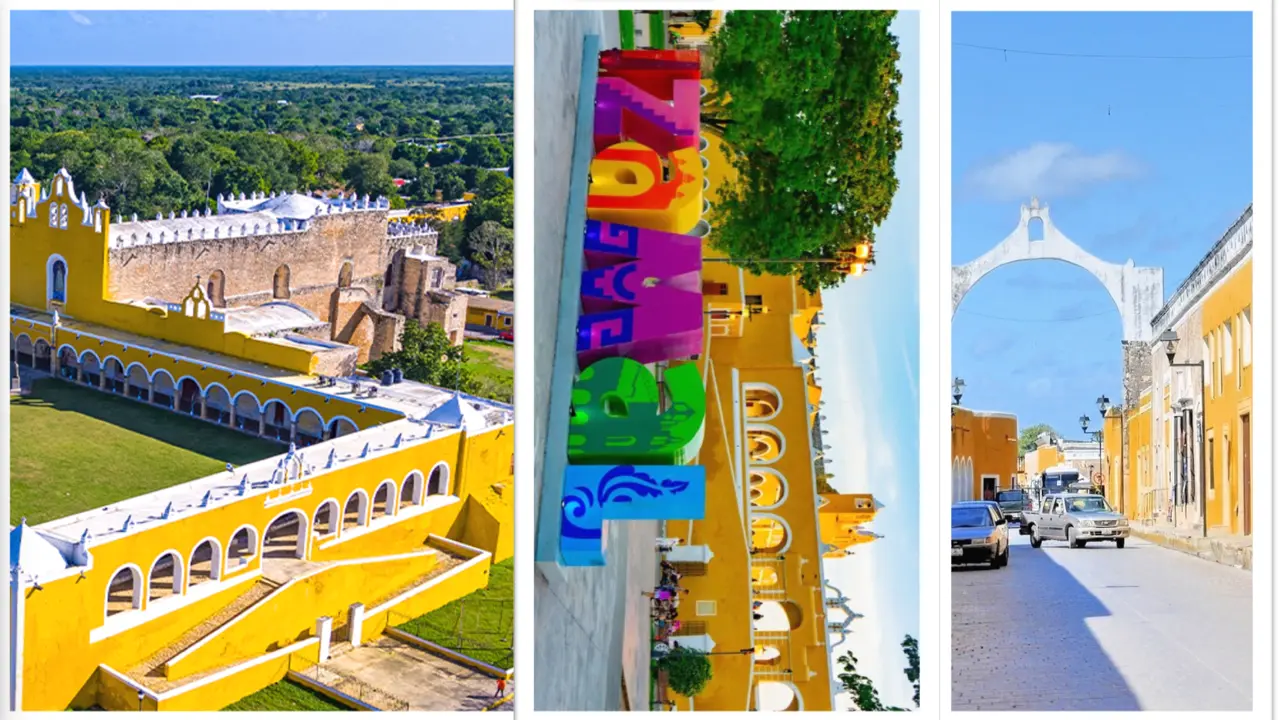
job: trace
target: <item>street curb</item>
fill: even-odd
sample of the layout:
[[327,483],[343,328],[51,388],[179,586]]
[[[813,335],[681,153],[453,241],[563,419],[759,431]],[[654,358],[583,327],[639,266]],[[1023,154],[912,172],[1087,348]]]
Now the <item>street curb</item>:
[[1131,526],[1130,531],[1132,535],[1151,543],[1220,564],[1240,568],[1251,573],[1252,567],[1252,546],[1243,547],[1232,545],[1218,541],[1214,538],[1187,538],[1149,531]]

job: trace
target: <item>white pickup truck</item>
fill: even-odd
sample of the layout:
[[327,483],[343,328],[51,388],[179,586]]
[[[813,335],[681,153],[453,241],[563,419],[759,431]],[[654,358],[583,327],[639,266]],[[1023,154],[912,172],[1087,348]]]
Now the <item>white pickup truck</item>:
[[1045,540],[1064,540],[1073,548],[1083,548],[1088,542],[1101,541],[1115,542],[1117,548],[1123,548],[1129,533],[1129,526],[1126,518],[1112,509],[1103,496],[1089,493],[1055,493],[1044,497],[1037,508],[1023,511],[1020,534],[1031,536],[1031,546],[1038,549]]

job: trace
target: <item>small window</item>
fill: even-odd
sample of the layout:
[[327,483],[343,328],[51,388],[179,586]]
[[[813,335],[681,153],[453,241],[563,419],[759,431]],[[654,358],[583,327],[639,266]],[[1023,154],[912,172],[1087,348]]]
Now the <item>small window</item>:
[[717,613],[717,602],[708,600],[700,600],[696,602],[695,612],[697,616],[715,616]]
[[1242,358],[1241,363],[1241,367],[1250,365],[1252,360],[1251,353],[1252,328],[1251,325],[1251,307],[1246,307],[1241,316],[1240,341]]
[[1215,454],[1215,442],[1213,438],[1207,439],[1207,463],[1209,471],[1208,476],[1208,489],[1212,490],[1216,487],[1215,483],[1216,477]]
[[761,295],[745,295],[744,302],[748,307],[759,307],[763,306],[763,300]]

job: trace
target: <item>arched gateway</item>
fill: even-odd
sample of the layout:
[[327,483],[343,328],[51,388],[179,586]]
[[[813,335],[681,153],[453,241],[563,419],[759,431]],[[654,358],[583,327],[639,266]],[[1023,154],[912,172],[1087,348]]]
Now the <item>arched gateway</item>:
[[[1038,199],[1032,198],[1030,206],[1021,206],[1019,224],[1010,235],[981,257],[952,269],[952,305],[954,313],[967,293],[986,275],[1002,266],[1028,260],[1048,259],[1065,261],[1084,269],[1097,278],[1111,297],[1122,319],[1124,344],[1151,342],[1152,321],[1163,306],[1163,269],[1158,267],[1136,267],[1131,259],[1124,264],[1109,263],[1089,254],[1057,229],[1050,219],[1048,206],[1040,206]],[[1032,220],[1039,220],[1043,226],[1043,239],[1032,240],[1029,227]]]
[[[1057,229],[1050,219],[1048,206],[1041,206],[1037,198],[1032,198],[1030,206],[1021,206],[1019,223],[1012,233],[984,255],[970,262],[952,267],[952,306],[954,315],[964,297],[983,277],[1002,266],[1023,261],[1044,259],[1065,261],[1088,271],[1104,286],[1120,313],[1123,327],[1122,342],[1123,365],[1122,402],[1126,409],[1136,400],[1140,389],[1150,383],[1149,344],[1152,340],[1152,322],[1163,306],[1163,269],[1156,267],[1136,267],[1131,259],[1123,265],[1105,262],[1082,249]],[[1042,239],[1032,240],[1029,228],[1033,220],[1041,222],[1043,230]]]

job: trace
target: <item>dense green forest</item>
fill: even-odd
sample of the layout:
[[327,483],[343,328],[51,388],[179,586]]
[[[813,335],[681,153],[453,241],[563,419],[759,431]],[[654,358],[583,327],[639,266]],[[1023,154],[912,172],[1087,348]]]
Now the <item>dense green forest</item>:
[[[467,257],[469,235],[486,221],[512,228],[512,187],[513,75],[510,67],[330,68],[56,68],[16,67],[11,70],[11,174],[25,166],[42,182],[65,166],[93,202],[101,195],[118,217],[216,206],[218,194],[299,191],[349,192],[390,197],[394,207],[461,198],[466,191],[476,192],[476,202],[462,227],[451,228],[444,239],[458,259]],[[394,178],[406,181],[398,190]]]

